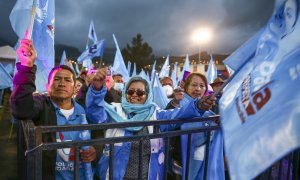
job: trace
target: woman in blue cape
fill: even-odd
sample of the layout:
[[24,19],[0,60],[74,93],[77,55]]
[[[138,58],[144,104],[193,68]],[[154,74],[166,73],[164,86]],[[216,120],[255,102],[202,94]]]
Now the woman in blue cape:
[[[134,76],[128,80],[122,93],[122,102],[109,104],[103,102],[107,89],[103,86],[106,74],[106,69],[101,69],[95,74],[94,79],[96,79],[89,88],[86,99],[86,109],[89,120],[95,123],[116,122],[114,123],[123,122],[144,121],[170,119],[201,117],[203,113],[204,109],[210,108],[213,103],[214,102],[206,98],[206,101],[200,101],[197,99],[186,104],[186,106],[178,109],[170,110],[160,110],[154,102],[153,104],[153,95],[148,81],[139,76]],[[114,170],[113,179],[138,179],[138,174],[139,158],[143,158],[143,165],[142,179],[163,179],[163,166],[164,162],[163,143],[162,139],[148,139],[143,142],[143,153],[142,157],[139,157],[138,149],[139,144],[135,142],[124,142],[114,144]],[[153,127],[133,127],[121,129],[110,129],[105,131],[105,137],[113,137],[124,136],[141,135],[153,133]],[[109,146],[105,144],[104,152],[97,165],[95,172],[100,179],[106,179],[108,176],[109,158]],[[173,129],[175,126],[167,125],[160,126],[160,131],[165,131]]]

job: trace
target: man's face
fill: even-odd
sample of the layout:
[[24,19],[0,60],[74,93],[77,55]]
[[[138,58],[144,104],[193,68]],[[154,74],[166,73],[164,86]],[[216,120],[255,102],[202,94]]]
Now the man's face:
[[50,76],[50,81],[48,85],[47,84],[47,89],[48,93],[52,99],[58,99],[60,100],[71,99],[74,92],[74,84],[73,75],[70,71],[63,69],[58,69],[53,72],[51,78]]
[[166,78],[161,81],[162,86],[171,85],[169,86],[173,87],[173,83],[171,79]]
[[115,76],[113,77],[114,83],[124,83],[123,77],[119,76]]

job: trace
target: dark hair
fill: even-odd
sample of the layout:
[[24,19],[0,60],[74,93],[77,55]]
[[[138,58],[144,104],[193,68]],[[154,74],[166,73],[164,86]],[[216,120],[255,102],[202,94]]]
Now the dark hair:
[[200,73],[193,73],[189,74],[185,81],[184,88],[185,92],[187,92],[187,89],[191,82],[193,77],[196,76],[200,77],[204,82],[206,87],[206,89],[205,93],[207,92],[208,88],[208,83],[206,78],[205,75],[204,75]]
[[121,74],[115,74],[112,76],[113,80],[116,76],[119,76],[123,78],[123,75]]
[[75,73],[69,66],[65,65],[57,65],[59,66],[55,66],[54,69],[53,67],[48,76],[48,85],[50,83],[50,79],[55,70],[63,69],[67,70],[71,72],[73,76],[73,81],[75,84],[76,80],[76,74]]
[[164,77],[160,80],[161,84],[164,80],[168,79],[172,81],[172,85],[173,84],[173,80],[169,77]]
[[137,82],[142,82],[144,84],[146,92],[147,92],[148,95],[149,91],[149,86],[147,81],[141,77],[140,76],[136,76],[132,78],[131,78],[127,84],[126,87],[126,92],[127,90],[132,83]]
[[79,77],[78,78],[77,76],[76,81],[78,80],[80,83],[84,84],[85,82],[85,80],[83,78]]

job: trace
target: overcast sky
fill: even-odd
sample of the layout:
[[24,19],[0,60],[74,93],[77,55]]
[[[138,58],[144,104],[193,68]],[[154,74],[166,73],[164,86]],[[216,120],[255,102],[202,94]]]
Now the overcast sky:
[[[68,45],[77,47],[81,52],[86,44],[90,21],[93,19],[98,39],[106,39],[106,47],[114,47],[112,35],[114,32],[121,48],[131,41],[137,33],[141,33],[144,41],[148,42],[153,49],[155,55],[182,55],[186,53],[192,54],[197,53],[200,49],[205,50],[211,47],[213,53],[231,53],[263,26],[267,21],[272,13],[274,4],[274,0],[170,0],[56,0],[55,43]],[[9,16],[15,2],[14,0],[0,0],[0,38],[13,44],[16,40],[16,36],[10,27]],[[202,26],[207,26],[214,30],[213,39],[207,46],[197,44],[191,40],[191,36],[194,30]]]

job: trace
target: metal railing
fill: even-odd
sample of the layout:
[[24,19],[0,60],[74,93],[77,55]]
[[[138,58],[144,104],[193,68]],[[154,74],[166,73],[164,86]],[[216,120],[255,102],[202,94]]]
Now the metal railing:
[[[111,123],[64,126],[35,126],[31,120],[23,120],[18,122],[20,122],[18,138],[18,152],[19,160],[21,161],[19,171],[22,175],[23,179],[42,179],[42,152],[45,151],[74,147],[74,178],[78,180],[79,174],[79,149],[84,146],[89,146],[109,144],[110,146],[110,155],[113,154],[113,148],[114,143],[139,141],[140,143],[139,153],[142,153],[143,149],[141,145],[145,139],[146,140],[160,138],[164,138],[165,147],[164,172],[164,179],[167,179],[167,169],[169,157],[169,138],[186,134],[188,135],[188,148],[186,152],[190,152],[191,136],[193,133],[206,132],[209,134],[206,141],[205,160],[205,168],[204,177],[206,180],[207,173],[207,169],[209,153],[210,137],[211,131],[219,130],[220,126],[215,123],[213,125],[185,130],[177,130],[164,132],[160,132],[159,129],[160,125],[180,124],[198,122],[210,122],[219,120],[219,116],[211,116],[213,117],[188,119],[166,120],[162,120],[141,122]],[[86,130],[97,131],[117,128],[136,127],[140,126],[153,126],[154,128],[153,134],[140,135],[106,138],[100,138],[88,140],[81,140],[62,142],[43,142],[42,139],[43,134],[67,131],[79,131]],[[110,156],[109,165],[109,179],[113,179],[113,167],[114,157]],[[187,155],[186,168],[187,172],[189,168],[189,153]],[[140,178],[142,169],[140,166],[138,172]],[[188,179],[188,172],[186,174],[185,179]]]

